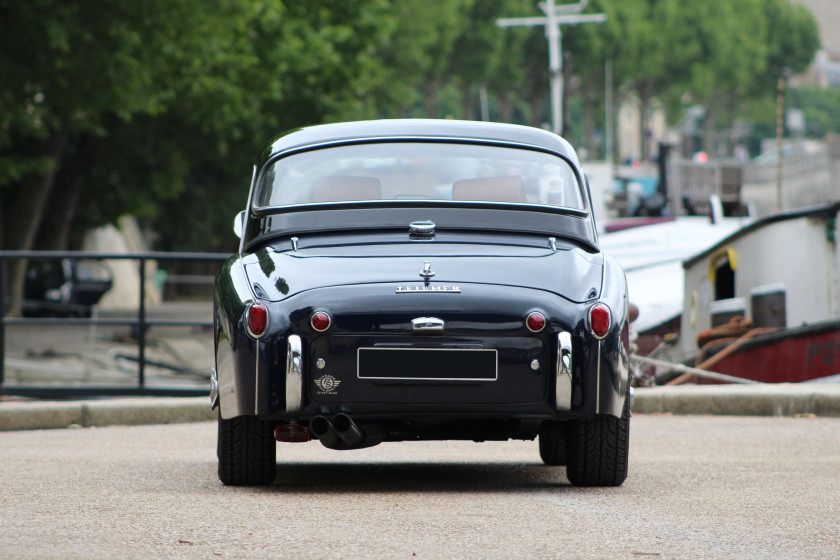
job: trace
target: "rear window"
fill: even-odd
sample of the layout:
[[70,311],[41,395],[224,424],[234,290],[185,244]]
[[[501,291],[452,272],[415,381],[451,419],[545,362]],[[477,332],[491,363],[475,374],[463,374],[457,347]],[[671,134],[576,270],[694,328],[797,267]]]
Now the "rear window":
[[561,157],[535,150],[485,145],[419,142],[392,142],[359,144],[322,148],[283,157],[268,164],[260,176],[254,196],[254,206],[264,208],[294,205],[371,201],[443,201],[543,205],[583,210],[586,206],[582,187],[571,165]]

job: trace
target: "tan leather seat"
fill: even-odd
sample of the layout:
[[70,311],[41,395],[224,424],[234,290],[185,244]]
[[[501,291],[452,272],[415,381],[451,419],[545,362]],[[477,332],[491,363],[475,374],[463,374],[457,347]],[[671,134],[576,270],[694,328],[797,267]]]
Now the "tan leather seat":
[[381,185],[379,179],[375,177],[337,176],[330,176],[316,182],[311,190],[310,201],[314,202],[353,201],[360,200],[376,200],[381,199]]
[[457,181],[452,186],[452,200],[473,201],[518,202],[527,202],[522,180],[520,176],[515,176],[480,178]]

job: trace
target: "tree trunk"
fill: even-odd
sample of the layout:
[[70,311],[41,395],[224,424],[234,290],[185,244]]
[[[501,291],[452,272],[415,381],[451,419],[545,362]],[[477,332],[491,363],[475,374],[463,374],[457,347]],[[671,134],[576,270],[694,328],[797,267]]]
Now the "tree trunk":
[[542,109],[542,97],[535,95],[530,98],[529,102],[531,109],[531,125],[538,128],[542,128],[544,123]]
[[727,100],[726,115],[727,139],[727,157],[734,157],[735,153],[735,147],[739,142],[739,138],[735,126],[735,121],[736,109],[738,102],[738,98],[737,94],[731,94]]
[[716,146],[715,137],[718,108],[710,104],[706,106],[706,112],[704,117],[703,136],[703,150],[712,158],[716,158]]
[[571,69],[572,71],[571,54],[567,51],[563,51],[563,64],[562,71],[563,77],[562,90],[562,101],[560,109],[561,113],[561,119],[562,125],[559,134],[564,138],[568,139],[569,133],[569,104],[570,84],[572,76]]
[[[32,250],[40,226],[48,198],[53,187],[58,165],[68,143],[69,131],[63,127],[49,140],[43,152],[53,163],[50,169],[42,173],[27,176],[20,183],[8,212],[4,237],[7,248],[13,250]],[[7,295],[11,304],[8,315],[20,315],[27,261],[23,259],[8,260]]]
[[591,95],[584,95],[582,100],[583,102],[583,119],[582,124],[583,132],[582,145],[588,150],[590,159],[596,159],[597,155],[595,150],[593,134],[593,100]]
[[79,141],[70,161],[67,165],[63,167],[57,176],[56,181],[61,187],[54,190],[49,200],[35,246],[39,250],[65,250],[70,248],[70,235],[81,195],[87,183],[88,177],[96,159],[97,142],[93,137],[86,135]]
[[475,98],[472,85],[464,82],[461,86],[461,94],[462,118],[466,120],[475,120]]
[[649,87],[646,85],[636,90],[639,96],[640,110],[640,160],[645,161],[649,155],[648,137],[648,133],[650,121],[650,114],[651,96]]
[[509,93],[505,91],[499,93],[498,97],[499,109],[499,114],[500,116],[499,121],[505,123],[512,123],[513,105]]
[[437,118],[438,113],[437,108],[437,82],[433,79],[427,79],[424,84],[424,97],[426,116],[428,118]]

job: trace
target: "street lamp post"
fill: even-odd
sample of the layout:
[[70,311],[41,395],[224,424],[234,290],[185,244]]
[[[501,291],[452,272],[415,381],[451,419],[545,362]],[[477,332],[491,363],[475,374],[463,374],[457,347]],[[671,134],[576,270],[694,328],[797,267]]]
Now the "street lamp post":
[[550,91],[552,115],[552,128],[554,133],[562,135],[564,126],[562,110],[564,86],[562,68],[562,36],[560,25],[576,25],[584,23],[601,23],[607,20],[606,14],[580,14],[587,5],[588,0],[582,0],[578,3],[555,6],[554,0],[547,0],[538,4],[546,17],[505,18],[496,20],[498,26],[503,27],[526,26],[530,27],[542,25],[545,29],[549,50]]

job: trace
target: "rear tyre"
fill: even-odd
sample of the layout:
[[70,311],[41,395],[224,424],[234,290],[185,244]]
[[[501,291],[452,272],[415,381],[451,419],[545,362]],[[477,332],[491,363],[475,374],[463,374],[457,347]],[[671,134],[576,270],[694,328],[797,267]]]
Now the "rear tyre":
[[544,423],[539,434],[539,450],[540,456],[545,465],[552,466],[561,466],[566,465],[566,459],[567,455],[566,446],[566,434],[565,423]]
[[630,421],[629,398],[627,398],[622,417],[618,418],[607,415],[569,421],[567,435],[567,477],[574,486],[620,486],[627,477],[629,458],[629,427]]
[[276,474],[276,444],[272,425],[259,420],[253,416],[241,416],[227,420],[220,417],[218,421],[218,475],[221,482],[226,485],[271,485]]

